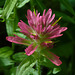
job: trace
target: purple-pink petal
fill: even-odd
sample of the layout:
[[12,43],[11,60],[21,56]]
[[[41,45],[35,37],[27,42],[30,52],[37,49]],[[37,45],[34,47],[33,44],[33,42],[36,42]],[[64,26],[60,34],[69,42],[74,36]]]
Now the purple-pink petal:
[[50,19],[52,14],[52,10],[50,9],[49,9],[46,14],[45,17],[47,22],[46,23],[47,25]]
[[32,43],[30,46],[27,46],[29,47],[25,49],[26,55],[30,56],[31,55],[32,55],[37,48],[39,46],[34,47]]
[[63,32],[67,30],[67,27],[62,27],[59,29],[59,33]]
[[43,16],[45,16],[46,8],[43,12]]
[[59,58],[61,58],[57,56],[53,53],[48,51],[50,53],[51,57],[50,57],[47,55],[45,55],[51,62],[58,66],[60,66],[62,63]]
[[54,28],[50,33],[50,35],[58,35],[62,32],[68,29],[66,28],[68,27],[62,27],[55,30]]
[[51,39],[62,36],[64,34],[58,34],[60,35],[54,35],[47,38],[50,39]]
[[27,19],[30,20],[32,19],[32,11],[28,9],[27,12]]
[[18,24],[20,28],[23,32],[28,32],[28,33],[32,31],[30,27],[25,23],[21,20],[19,21],[22,21],[18,23]]
[[48,24],[49,24],[54,20],[55,16],[55,14],[53,14],[53,15],[49,21]]
[[29,45],[30,41],[29,43],[29,40],[25,39],[22,38],[17,36],[16,34],[15,37],[11,36],[6,37],[6,41],[7,40],[14,43],[21,44]]

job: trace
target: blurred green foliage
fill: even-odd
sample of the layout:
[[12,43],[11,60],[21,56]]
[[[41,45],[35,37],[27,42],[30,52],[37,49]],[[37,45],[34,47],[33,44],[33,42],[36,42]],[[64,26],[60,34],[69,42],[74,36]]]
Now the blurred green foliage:
[[[8,42],[5,40],[6,36],[13,36],[13,34],[15,34],[21,37],[26,38],[28,38],[19,32],[20,29],[19,29],[17,25],[18,25],[19,20],[22,20],[26,22],[27,24],[27,20],[25,16],[23,15],[26,15],[28,9],[31,9],[33,12],[33,9],[35,9],[39,11],[42,15],[42,13],[44,9],[48,10],[50,7],[56,15],[56,19],[57,19],[62,16],[62,18],[60,22],[58,23],[62,26],[67,26],[68,28],[68,30],[63,33],[65,34],[61,37],[54,40],[60,41],[56,43],[53,49],[51,49],[51,51],[58,55],[62,61],[62,65],[59,67],[58,67],[53,64],[47,59],[44,57],[42,57],[40,58],[41,62],[40,64],[43,71],[42,70],[42,75],[54,75],[52,74],[61,75],[75,75],[75,70],[74,72],[75,64],[75,33],[75,0],[0,0],[0,30],[0,47],[1,45],[0,52],[0,75],[30,75],[37,75],[37,69],[36,71],[33,67],[34,66],[36,61],[31,55],[31,57],[27,57],[24,53],[23,54],[25,46],[14,44],[12,42],[12,44]],[[45,66],[45,70],[43,69]],[[21,63],[19,66],[20,61]],[[27,60],[29,59],[30,61]],[[51,64],[48,64],[49,63]]]

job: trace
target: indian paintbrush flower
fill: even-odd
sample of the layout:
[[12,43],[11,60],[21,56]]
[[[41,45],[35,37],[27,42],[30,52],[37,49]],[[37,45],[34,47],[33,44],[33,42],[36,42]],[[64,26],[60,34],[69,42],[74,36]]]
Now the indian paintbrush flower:
[[47,49],[51,49],[53,46],[54,42],[52,41],[54,38],[62,36],[63,34],[60,33],[68,29],[66,28],[68,27],[60,27],[57,22],[61,19],[61,17],[57,20],[53,19],[55,18],[55,14],[52,15],[52,10],[50,9],[46,12],[48,13],[44,13],[47,11],[45,9],[42,16],[39,15],[41,14],[37,12],[39,11],[33,12],[31,10],[27,10],[27,16],[26,16],[28,20],[28,24],[30,25],[28,25],[21,20],[20,21],[18,24],[18,26],[19,26],[21,30],[20,32],[27,36],[29,39],[25,39],[17,36],[16,34],[15,37],[11,36],[6,37],[7,40],[14,43],[27,45],[29,47],[25,49],[26,55],[30,56],[31,55],[36,53],[34,52],[41,52],[42,50],[42,53],[44,49],[45,53],[42,54],[45,56],[52,62],[56,65],[58,66],[62,64],[62,63],[59,59],[59,57],[54,54]]

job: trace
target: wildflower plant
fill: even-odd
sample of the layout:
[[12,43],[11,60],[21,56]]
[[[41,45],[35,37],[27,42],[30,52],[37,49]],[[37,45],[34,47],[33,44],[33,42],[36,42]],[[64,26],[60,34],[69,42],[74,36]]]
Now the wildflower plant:
[[[27,36],[28,38],[29,39],[25,39],[18,36],[14,34],[15,37],[11,36],[6,37],[7,40],[14,43],[21,44],[28,46],[25,50],[25,54],[29,57],[31,57],[31,61],[33,59],[35,59],[36,62],[34,63],[32,67],[36,64],[39,64],[37,65],[40,66],[40,61],[41,61],[40,59],[42,56],[47,58],[48,59],[54,64],[57,66],[60,66],[62,63],[59,58],[59,57],[54,54],[49,50],[53,48],[53,44],[55,43],[54,39],[63,35],[64,34],[60,34],[63,32],[68,29],[66,28],[68,27],[60,27],[60,24],[59,26],[58,22],[61,18],[61,17],[57,20],[53,19],[55,18],[55,14],[52,15],[52,11],[50,8],[46,13],[46,10],[43,11],[43,15],[40,15],[37,10],[32,12],[31,10],[27,10],[27,16],[26,16],[28,20],[28,25],[21,20],[20,21],[18,24],[18,25],[21,30],[20,32]],[[38,68],[38,75],[40,75],[40,67],[39,66]],[[28,61],[30,61],[29,59]]]

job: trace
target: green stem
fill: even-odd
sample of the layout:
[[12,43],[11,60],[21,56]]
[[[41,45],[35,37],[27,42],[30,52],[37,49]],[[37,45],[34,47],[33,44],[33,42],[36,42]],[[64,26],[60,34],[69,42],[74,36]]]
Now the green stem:
[[13,43],[12,43],[12,48],[13,52],[15,48],[15,44]]
[[37,60],[36,66],[38,73],[38,75],[41,75],[41,71],[40,62],[41,61]]
[[40,53],[41,52],[37,51],[36,56],[37,61],[36,66],[37,72],[38,70],[38,75],[41,75],[41,71],[40,62]]

